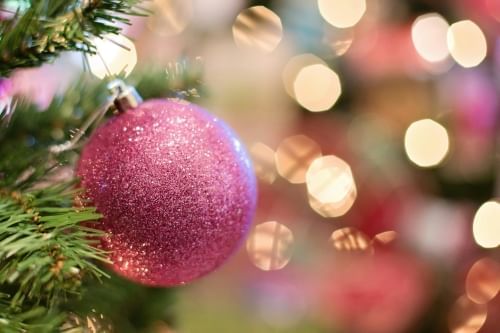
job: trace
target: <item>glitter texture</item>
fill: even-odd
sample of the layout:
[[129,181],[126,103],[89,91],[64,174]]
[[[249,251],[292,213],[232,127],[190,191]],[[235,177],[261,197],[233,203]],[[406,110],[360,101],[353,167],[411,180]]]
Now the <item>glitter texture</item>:
[[108,234],[101,242],[103,248],[110,251],[113,269],[120,274],[139,283],[155,286],[171,286],[183,284],[208,273],[220,266],[238,247],[244,239],[254,214],[256,202],[256,186],[255,179],[247,153],[232,131],[225,124],[194,104],[175,99],[146,101],[137,108],[116,116],[96,130],[83,150],[77,169],[87,196],[104,216],[98,226]]

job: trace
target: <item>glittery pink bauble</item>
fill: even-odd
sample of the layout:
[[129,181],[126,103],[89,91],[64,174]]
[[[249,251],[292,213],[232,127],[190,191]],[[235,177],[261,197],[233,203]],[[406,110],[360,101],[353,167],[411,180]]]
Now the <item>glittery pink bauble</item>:
[[255,179],[248,156],[241,143],[226,125],[196,105],[180,100],[147,100],[137,108],[116,116],[96,130],[83,150],[77,169],[87,195],[104,217],[98,227],[108,234],[100,241],[103,248],[110,251],[113,269],[120,274],[139,283],[156,286],[171,286],[183,284],[208,273],[220,266],[239,246],[246,234],[254,214],[256,202],[256,188]]

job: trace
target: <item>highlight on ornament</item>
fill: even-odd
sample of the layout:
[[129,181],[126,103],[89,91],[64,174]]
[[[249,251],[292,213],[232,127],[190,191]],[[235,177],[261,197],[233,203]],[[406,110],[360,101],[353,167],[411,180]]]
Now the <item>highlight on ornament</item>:
[[435,121],[430,119],[424,119],[413,122],[406,131],[404,141],[404,145],[407,156],[412,162],[421,167],[431,167],[439,165],[448,154],[450,144],[447,130],[442,125]]
[[258,268],[265,271],[270,271],[283,269],[289,262],[293,253],[294,237],[292,231],[286,226],[275,221],[270,221],[256,225],[247,240],[246,245],[246,250],[249,258],[254,265]]
[[255,6],[244,10],[237,16],[232,29],[234,40],[237,46],[244,50],[250,50],[265,53],[271,53],[279,44],[283,35],[283,28],[280,17],[269,9],[263,6]]
[[323,217],[338,217],[347,213],[353,205],[357,196],[357,191],[352,172],[350,167],[344,160],[332,155],[320,157],[314,160],[309,167],[306,174],[306,184],[311,208]]
[[484,248],[497,248],[500,244],[500,203],[497,201],[488,201],[481,205],[476,212],[473,221],[473,234],[475,242],[480,246]]
[[281,142],[276,151],[275,158],[276,167],[279,175],[286,179],[293,184],[297,184],[304,183],[307,170],[310,164],[313,160],[321,155],[321,148],[314,140],[304,135],[296,135],[287,138]]

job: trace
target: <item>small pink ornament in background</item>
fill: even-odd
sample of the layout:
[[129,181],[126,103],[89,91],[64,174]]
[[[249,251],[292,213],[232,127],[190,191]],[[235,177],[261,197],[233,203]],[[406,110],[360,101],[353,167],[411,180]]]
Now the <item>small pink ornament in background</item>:
[[413,77],[417,74],[424,72],[424,68],[420,59],[412,43],[411,36],[411,26],[407,25],[381,25],[371,27],[370,33],[362,34],[353,43],[346,55],[346,59],[351,70],[364,77],[371,80],[376,80],[394,76],[405,75]]
[[214,270],[228,259],[242,242],[249,228],[256,207],[256,182],[250,162],[245,149],[228,126],[196,105],[180,100],[148,100],[135,108],[118,115],[96,130],[83,150],[77,169],[78,174],[90,200],[104,216],[98,227],[107,233],[101,243],[103,248],[109,251],[113,269],[120,274],[134,281],[149,285],[166,287],[187,283]]
[[0,103],[2,103],[7,100],[11,99],[13,90],[12,80],[5,78],[0,78]]
[[[19,69],[13,72],[10,78],[13,86],[13,94],[20,96],[36,104],[41,111],[46,109],[50,104],[56,95],[64,93],[80,73],[80,69],[74,62],[75,53],[68,52],[60,57],[53,63],[44,65],[40,67]],[[81,56],[77,56],[80,62]]]
[[13,89],[12,80],[5,78],[0,78],[0,126],[3,125],[8,124],[13,113],[12,101],[13,93]]
[[416,258],[402,253],[392,252],[384,252],[369,256],[351,256],[342,258],[338,257],[330,272],[322,276],[318,284],[318,295],[320,299],[320,308],[325,320],[336,327],[341,327],[343,332],[358,333],[405,333],[424,308],[429,300],[429,291],[432,286],[430,272],[426,266]]

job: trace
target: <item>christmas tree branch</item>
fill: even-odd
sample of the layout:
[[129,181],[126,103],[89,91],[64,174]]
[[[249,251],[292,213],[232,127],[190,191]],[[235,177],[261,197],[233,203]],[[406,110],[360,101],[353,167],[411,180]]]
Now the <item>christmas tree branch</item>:
[[107,34],[117,34],[122,29],[116,25],[117,22],[128,23],[128,19],[123,15],[141,15],[141,13],[134,9],[139,0],[89,0],[85,1],[73,0],[30,0],[31,6],[24,12],[17,11],[13,18],[0,22],[0,76],[7,76],[12,70],[22,67],[35,67],[52,60],[64,51],[80,51],[94,54],[95,49],[92,43],[92,38],[101,38]]
[[63,313],[57,313],[53,311],[49,311],[46,307],[40,306],[34,306],[24,311],[19,308],[13,308],[8,301],[8,295],[0,294],[0,331],[4,333],[35,332],[56,332],[65,320],[65,317]]
[[[172,307],[175,301],[176,290],[172,289],[149,287],[137,284],[111,273],[111,279],[103,279],[102,283],[90,279],[85,281],[82,290],[82,297],[74,302],[66,304],[67,309],[81,318],[95,317],[97,313],[104,318],[104,322],[111,323],[113,327],[113,332],[128,333],[141,333],[158,332],[161,330],[151,327],[160,323],[172,323],[174,320],[174,310]],[[103,333],[108,331],[101,330]]]
[[64,183],[44,189],[24,192],[5,192],[0,195],[0,286],[15,286],[16,291],[10,295],[10,303],[13,308],[21,306],[26,302],[30,304],[45,304],[51,307],[61,300],[78,291],[84,273],[95,277],[106,275],[93,261],[105,261],[104,253],[93,246],[95,239],[101,235],[99,231],[83,226],[81,222],[94,221],[100,217],[93,208],[73,208],[72,204],[76,194],[73,183]]

